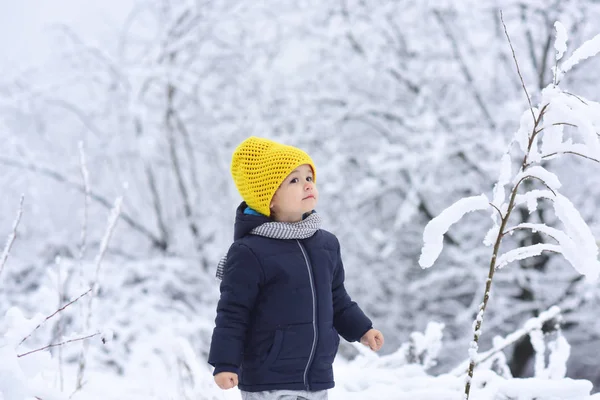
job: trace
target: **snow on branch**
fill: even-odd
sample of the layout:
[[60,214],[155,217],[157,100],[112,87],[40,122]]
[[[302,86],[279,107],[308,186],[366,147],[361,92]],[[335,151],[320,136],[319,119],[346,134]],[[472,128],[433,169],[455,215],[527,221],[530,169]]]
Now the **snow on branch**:
[[561,184],[557,176],[547,170],[541,166],[532,166],[517,174],[513,181],[515,184],[527,178],[533,178],[538,179],[544,183],[550,190],[554,191],[560,188]]
[[598,259],[598,246],[595,238],[589,227],[585,222],[576,208],[567,198],[559,193],[550,197],[546,191],[535,191],[535,193],[531,192],[529,197],[523,195],[520,199],[528,202],[543,196],[553,198],[553,205],[556,216],[563,223],[563,231],[543,224],[522,223],[505,231],[504,235],[518,229],[529,229],[533,232],[542,232],[557,241],[559,245],[541,244],[514,249],[502,255],[498,259],[496,268],[498,269],[513,261],[520,260],[530,257],[540,255],[542,251],[549,251],[561,253],[574,269],[588,279],[594,281],[600,276],[600,263]]
[[519,198],[520,201],[528,203],[541,197],[546,197],[553,200],[553,206],[556,215],[563,225],[563,231],[543,224],[522,223],[506,230],[503,235],[518,229],[528,229],[534,232],[542,232],[557,241],[558,245],[548,245],[544,246],[536,245],[509,251],[498,258],[498,264],[496,268],[500,268],[510,262],[541,254],[542,251],[550,251],[561,253],[574,269],[592,282],[600,276],[600,263],[598,259],[598,244],[591,230],[569,199],[559,193],[552,195],[546,191],[531,191]]
[[431,267],[438,257],[442,250],[443,246],[443,236],[449,230],[450,226],[459,221],[467,213],[479,210],[485,210],[490,207],[489,200],[485,194],[461,199],[446,209],[438,216],[430,221],[425,228],[424,233],[424,244],[419,261],[420,266],[425,269]]
[[527,204],[528,210],[530,214],[537,210],[537,206],[538,200],[544,198],[552,201],[555,197],[555,193],[551,192],[547,190],[539,190],[535,189],[527,192],[523,194],[516,194],[515,204],[519,205],[524,203]]
[[596,36],[582,44],[578,49],[573,52],[572,56],[565,61],[559,68],[559,73],[562,75],[570,70],[575,66],[581,61],[594,56],[600,53],[600,34],[596,35]]
[[556,51],[556,59],[557,61],[561,59],[567,49],[567,44],[568,38],[566,30],[563,24],[558,21],[556,21],[554,25],[556,32],[556,36],[555,43],[554,47]]
[[541,255],[543,251],[548,251],[557,253],[561,253],[561,247],[557,245],[543,243],[528,246],[520,247],[509,251],[499,257],[497,261],[496,269],[500,269],[504,266],[511,262],[526,259],[532,257]]
[[0,276],[3,270],[9,254],[17,234],[17,230],[22,214],[23,208],[23,204],[24,196],[21,196],[19,207],[15,221],[14,221],[12,230],[9,236],[2,253],[0,257]]
[[568,245],[561,243],[562,253],[575,269],[589,280],[593,281],[597,279],[600,274],[600,263],[598,260],[598,245],[592,232],[570,200],[558,193],[553,203],[556,216],[558,217],[564,226],[564,232],[570,240]]
[[[561,311],[559,307],[554,306],[541,313],[538,317],[532,318],[525,322],[522,328],[517,330],[503,338],[497,336],[494,340],[494,344],[492,348],[484,352],[478,354],[475,361],[477,366],[491,358],[497,353],[514,344],[534,330],[541,329],[544,324],[545,323],[559,316]],[[465,360],[450,372],[451,375],[459,376],[464,374],[466,369],[468,366],[468,360]]]

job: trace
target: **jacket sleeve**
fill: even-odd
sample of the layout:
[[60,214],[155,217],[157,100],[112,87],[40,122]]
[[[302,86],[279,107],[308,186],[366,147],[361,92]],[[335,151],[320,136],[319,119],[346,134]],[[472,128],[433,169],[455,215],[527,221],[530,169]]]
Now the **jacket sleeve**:
[[239,373],[239,369],[242,359],[247,329],[250,322],[250,318],[263,278],[263,273],[259,261],[251,250],[246,245],[234,243],[229,249],[220,287],[221,294],[217,307],[217,314],[210,347],[208,363],[215,367],[214,374],[221,372],[230,372]]
[[332,289],[334,313],[334,327],[343,338],[350,342],[358,341],[368,330],[372,328],[372,321],[365,315],[356,302],[352,301],[345,289],[344,284],[345,274],[341,256],[340,246],[338,242],[337,263],[332,282]]

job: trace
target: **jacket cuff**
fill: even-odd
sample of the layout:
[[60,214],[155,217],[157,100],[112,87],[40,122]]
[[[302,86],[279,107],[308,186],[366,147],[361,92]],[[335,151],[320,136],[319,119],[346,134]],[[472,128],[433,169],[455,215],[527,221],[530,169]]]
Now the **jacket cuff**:
[[362,332],[357,340],[358,341],[360,341],[365,334],[370,330],[374,328],[373,327],[371,324],[369,327]]
[[213,376],[219,373],[224,372],[230,372],[239,375],[239,367],[238,367],[234,365],[226,364],[217,364],[213,372]]

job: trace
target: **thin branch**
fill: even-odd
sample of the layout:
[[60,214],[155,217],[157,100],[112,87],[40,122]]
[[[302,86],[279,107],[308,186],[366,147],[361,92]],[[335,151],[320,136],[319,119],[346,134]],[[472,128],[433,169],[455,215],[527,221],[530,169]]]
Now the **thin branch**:
[[417,95],[420,93],[420,87],[409,79],[404,76],[403,76],[395,69],[391,67],[387,69],[391,76],[399,82],[403,84],[413,93]]
[[[121,212],[123,197],[120,197],[116,199],[114,207],[111,211],[108,222],[108,224],[101,242],[99,251],[95,259],[95,276],[92,285],[92,290],[89,299],[84,328],[86,330],[90,328],[93,305],[93,301],[98,292],[99,284],[99,275],[101,263],[119,218]],[[86,365],[87,345],[85,341],[79,360],[77,378],[76,389],[78,390],[82,388],[84,374]]]
[[[502,219],[494,245],[492,256],[490,260],[488,275],[486,282],[483,300],[479,308],[478,317],[475,322],[473,328],[473,336],[472,345],[476,350],[478,346],[484,314],[486,310],[490,295],[493,278],[496,271],[496,264],[499,251],[503,236],[504,231],[515,205],[517,193],[520,185],[527,177],[524,177],[516,183],[511,192],[506,214]],[[469,400],[471,385],[472,380],[476,363],[475,356],[471,356],[467,372],[468,378],[465,385],[465,399]],[[545,110],[546,106],[541,109],[538,119],[534,117],[534,124],[533,131],[535,132]],[[533,133],[530,139],[528,150],[523,160],[523,165],[525,165],[535,136]]]
[[574,97],[581,101],[583,104],[588,105],[589,105],[588,103],[579,96],[566,91],[564,91],[562,92],[566,94]]
[[584,155],[574,151],[565,151],[560,153],[556,152],[552,153],[542,156],[542,159],[549,158],[559,154],[571,154],[579,156],[583,158],[587,159],[600,163],[600,160],[594,158],[589,156]]
[[502,221],[503,217],[504,218],[501,211],[497,207],[497,206],[490,202],[489,204],[497,211]]
[[546,85],[544,81],[547,71],[548,55],[551,47],[553,36],[551,23],[550,26],[546,25],[547,30],[548,32],[542,53],[541,58],[541,63],[540,67],[538,71],[538,87],[541,91]]
[[[175,176],[176,183],[180,193],[183,204],[184,212],[190,232],[194,240],[197,250],[201,249],[200,230],[194,218],[192,203],[188,189],[186,185],[179,156],[177,150],[177,146],[173,123],[175,110],[175,106],[174,101],[177,91],[175,86],[170,83],[166,86],[167,104],[164,117],[164,122],[166,133],[166,137],[168,144],[168,150],[172,167],[172,171]],[[176,55],[172,55],[171,61],[174,61]]]
[[[504,236],[508,234],[513,231],[520,229],[534,229],[530,227],[518,226],[514,226],[504,231],[502,234]],[[558,241],[555,237],[551,235],[546,232],[544,232],[545,234],[558,242]],[[545,250],[548,251],[550,250]]]
[[79,142],[80,165],[80,169],[84,190],[84,209],[81,233],[80,238],[80,246],[78,260],[79,258],[80,280],[83,281],[83,260],[86,250],[87,228],[88,213],[90,193],[89,173],[88,172],[83,142]]
[[[560,125],[570,126],[576,128],[578,128],[578,126],[573,124],[564,122],[565,123],[554,123],[550,126],[562,126]],[[534,135],[536,135],[542,132],[547,127],[543,127],[538,130],[534,132]]]
[[577,128],[578,126],[574,124],[564,122],[560,123],[560,122],[558,123],[553,123],[552,126],[557,126],[564,125],[573,127]]
[[54,347],[55,347],[70,343],[84,340],[100,335],[100,331],[96,333],[80,338],[68,340],[60,343],[51,344],[41,348],[27,352],[22,354],[18,354],[17,357],[22,357],[38,352]]
[[13,244],[15,239],[17,235],[17,229],[22,215],[23,207],[24,196],[21,195],[18,212],[17,211],[17,216],[13,224],[12,232],[9,234],[7,242],[0,258],[0,275],[1,275]]
[[[0,156],[0,164],[16,167],[36,172],[49,177],[81,192],[85,193],[86,188],[82,185],[71,181],[66,177],[58,172],[46,167],[40,166],[30,163],[25,163]],[[148,229],[136,221],[126,213],[122,213],[121,218],[133,229],[141,233],[145,236],[158,248],[164,249],[166,246],[163,240],[157,237]],[[109,209],[113,206],[111,204],[105,197],[93,192],[89,193],[90,198],[94,200]]]
[[527,91],[526,86],[517,61],[515,51],[509,36],[506,25],[503,18],[503,13],[504,12],[500,11],[500,15],[505,34],[508,40],[510,46],[517,70],[518,75],[521,81],[522,86],[525,92],[529,104],[530,110],[535,124],[536,118],[534,113],[532,104],[531,99]]
[[382,118],[391,122],[397,122],[401,124],[401,125],[405,125],[405,121],[399,116],[394,114],[394,113],[386,111],[371,110],[366,112],[367,115],[370,115],[376,117],[382,117]]
[[60,308],[50,315],[45,318],[33,331],[24,338],[23,338],[19,344],[19,346],[22,344],[30,337],[47,321],[60,312],[64,310],[68,307],[73,304],[86,295],[90,293],[92,289],[90,288],[89,290],[79,296],[75,299],[71,301],[64,306]]
[[49,97],[45,99],[47,104],[53,104],[73,113],[81,122],[84,126],[98,138],[106,138],[107,136],[94,122],[91,116],[86,114],[84,111],[75,105],[68,102],[64,100],[56,98]]
[[461,53],[456,39],[452,33],[446,21],[440,12],[434,9],[433,13],[440,24],[451,45],[454,55],[459,64],[461,70],[472,93],[478,106],[482,111],[491,129],[496,129],[496,123],[487,107],[482,95],[479,92],[475,84],[475,80],[472,75]]
[[522,178],[517,185],[518,187],[520,183],[529,178],[536,179],[540,181],[556,196],[556,192],[542,179],[538,177],[530,175],[527,175]]
[[180,114],[175,107],[172,110],[172,116],[177,125],[177,127],[183,138],[185,143],[185,149],[191,165],[190,170],[190,177],[195,193],[196,197],[200,191],[200,187],[199,180],[197,174],[197,162],[194,153],[194,147],[192,143],[191,136]]
[[[152,165],[147,161],[145,157],[141,157],[151,197],[152,204],[156,217],[157,226],[161,237],[160,242],[155,242],[159,244],[158,248],[164,251],[167,250],[170,239],[169,233],[162,210],[160,194],[156,182],[155,174],[152,169]],[[144,133],[141,119],[135,116],[134,121],[135,132],[137,137],[141,137]]]

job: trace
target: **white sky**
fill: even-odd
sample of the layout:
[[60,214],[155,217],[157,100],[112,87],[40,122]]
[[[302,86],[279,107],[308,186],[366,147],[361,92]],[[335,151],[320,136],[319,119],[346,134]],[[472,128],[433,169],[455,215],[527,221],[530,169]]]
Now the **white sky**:
[[94,42],[101,42],[104,34],[121,26],[123,20],[132,7],[134,0],[105,0],[101,1],[79,0],[0,0],[0,70],[9,67],[16,67],[21,68],[33,64],[42,63],[54,46],[50,40],[49,27],[53,24],[61,23],[69,26],[87,40]]

